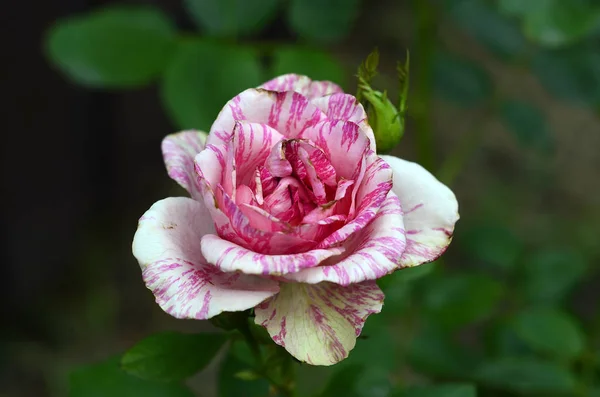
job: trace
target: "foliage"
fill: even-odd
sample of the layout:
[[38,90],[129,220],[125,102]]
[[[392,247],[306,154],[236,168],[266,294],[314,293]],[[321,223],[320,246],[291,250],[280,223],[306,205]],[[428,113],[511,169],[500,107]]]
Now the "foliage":
[[[193,394],[181,383],[217,359],[218,396],[263,396],[290,392],[295,386],[307,396],[410,397],[533,396],[600,396],[600,315],[578,316],[572,313],[575,292],[596,270],[589,266],[593,259],[575,242],[569,246],[561,238],[539,243],[530,230],[517,228],[512,220],[499,216],[460,224],[455,240],[456,265],[439,262],[397,272],[377,281],[387,295],[383,312],[370,318],[350,358],[332,368],[320,369],[321,382],[312,382],[315,370],[289,360],[284,351],[248,323],[237,321],[222,334],[158,334],[142,341],[121,357],[75,370],[70,379],[71,397],[116,396],[189,396]],[[349,85],[348,70],[356,70],[356,65],[345,67],[330,51],[332,45],[360,33],[356,21],[369,2],[322,0],[183,0],[183,4],[200,33],[178,32],[171,17],[151,6],[111,6],[56,22],[47,32],[45,47],[50,62],[73,83],[96,89],[125,90],[158,83],[165,110],[179,129],[208,129],[224,103],[233,95],[279,74],[294,72]],[[600,3],[593,0],[417,0],[413,2],[417,36],[435,33],[430,26],[452,26],[503,67],[527,72],[555,100],[598,112],[600,105]],[[532,152],[544,162],[551,162],[556,141],[545,108],[538,102],[509,95],[487,65],[447,45],[442,37],[417,37],[420,47],[411,69],[419,77],[408,97],[419,100],[414,107],[415,130],[405,132],[422,138],[419,159],[434,158],[425,106],[436,99],[458,110],[479,111],[487,121],[497,122],[519,150]],[[445,131],[465,139],[448,158],[433,166],[442,180],[450,184],[478,146],[480,125],[473,132]],[[262,42],[259,35],[280,17],[297,40],[280,43]],[[377,82],[376,69],[380,53],[365,60],[359,72],[365,83]],[[495,214],[502,214],[503,196],[492,203]],[[369,97],[359,90],[359,97]]]

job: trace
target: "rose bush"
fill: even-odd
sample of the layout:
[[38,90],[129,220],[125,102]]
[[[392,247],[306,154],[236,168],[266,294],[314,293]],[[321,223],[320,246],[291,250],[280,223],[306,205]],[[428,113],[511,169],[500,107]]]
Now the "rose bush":
[[157,202],[141,217],[132,249],[142,269],[144,281],[163,310],[177,318],[207,319],[226,311],[241,311],[254,307],[256,323],[265,327],[273,340],[299,360],[318,365],[329,365],[344,359],[353,347],[367,317],[381,310],[384,296],[374,280],[396,270],[432,261],[443,253],[450,241],[458,214],[457,202],[453,193],[419,165],[390,156],[377,156],[374,137],[363,108],[352,95],[346,94],[334,83],[312,81],[306,76],[285,75],[268,82],[259,88],[246,90],[228,102],[215,120],[207,137],[202,132],[186,131],[165,137],[162,148],[168,174],[191,194],[191,198],[167,198]]

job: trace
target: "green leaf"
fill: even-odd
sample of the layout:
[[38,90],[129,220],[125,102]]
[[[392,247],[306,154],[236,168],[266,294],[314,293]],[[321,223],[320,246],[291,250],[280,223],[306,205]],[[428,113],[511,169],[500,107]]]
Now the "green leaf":
[[573,359],[583,352],[584,344],[584,335],[579,327],[569,315],[556,309],[548,308],[534,308],[523,310],[516,314],[513,320],[512,326],[518,336],[534,350],[551,355],[558,358],[567,359]]
[[273,77],[289,73],[303,74],[308,76],[314,80],[328,80],[344,86],[346,80],[345,72],[339,61],[328,53],[315,49],[300,47],[282,47],[277,49],[273,53],[273,58],[272,73]]
[[385,291],[389,286],[397,284],[408,283],[419,280],[431,274],[436,269],[436,262],[431,262],[417,266],[404,268],[398,270],[377,280],[378,285]]
[[443,52],[437,52],[433,65],[434,81],[434,86],[437,94],[444,99],[451,101],[460,106],[474,106],[482,104],[491,97],[493,90],[493,85],[490,77],[487,71],[474,62],[464,59],[452,54]]
[[79,368],[72,372],[70,376],[70,388],[69,397],[176,397],[194,397],[194,394],[184,386],[176,383],[166,383],[144,380],[126,373],[119,367],[120,357],[114,357],[103,362]]
[[141,341],[125,353],[122,359],[122,368],[129,373],[145,379],[168,381],[176,381],[185,379],[193,375],[208,365],[216,354],[227,340],[227,335],[207,333],[195,334],[183,334],[172,332],[166,332],[153,335]]
[[291,0],[288,12],[290,26],[300,36],[309,40],[328,43],[338,41],[345,37],[350,31],[355,20],[358,15],[359,0]]
[[367,83],[370,83],[371,79],[378,73],[377,70],[379,63],[379,51],[376,47],[372,52],[368,54],[366,58],[362,61],[358,69],[358,78],[363,80]]
[[162,94],[167,110],[179,128],[208,130],[218,113],[231,98],[246,89],[260,85],[264,80],[258,54],[250,48],[230,46],[225,44],[197,39],[182,43],[166,71],[162,84]]
[[510,323],[502,321],[503,322],[489,324],[486,335],[489,339],[487,340],[490,345],[491,349],[490,351],[492,355],[502,357],[509,357],[533,355],[534,353],[516,334],[514,329]]
[[513,0],[497,0],[497,6],[499,11],[504,14],[511,16],[516,16],[520,17],[525,16],[531,13],[540,12],[544,8],[546,0],[540,0],[542,1],[535,0],[531,1]]
[[596,29],[600,24],[600,7],[592,2],[587,0],[572,0],[568,1],[558,0],[544,0],[530,3],[538,3],[524,14],[524,30],[527,37],[531,40],[541,45],[552,47],[562,46],[570,44],[586,36]]
[[406,390],[394,393],[391,397],[476,397],[477,395],[475,385],[471,384],[459,383],[454,384],[450,383],[448,384],[410,387]]
[[475,377],[483,384],[497,388],[522,393],[565,393],[572,392],[576,385],[576,381],[571,373],[566,369],[556,364],[532,358],[503,358],[501,359],[482,363],[474,373]]
[[423,303],[427,311],[442,325],[452,328],[472,323],[491,315],[495,307],[499,302],[503,292],[502,284],[485,275],[468,274],[449,274],[430,281],[423,297]]
[[597,46],[584,44],[560,50],[540,52],[533,60],[532,68],[547,91],[560,98],[596,107],[600,104],[600,53]]
[[453,7],[449,11],[450,16],[457,22],[459,27],[470,33],[473,37],[484,45],[495,54],[504,58],[514,58],[520,56],[525,52],[527,45],[526,41],[517,25],[505,17],[499,14],[487,4],[478,0],[465,0],[459,2]]
[[528,102],[512,99],[508,99],[501,102],[500,107],[500,117],[505,126],[515,137],[520,144],[525,147],[538,149],[547,151],[552,145],[552,137],[544,113],[538,108]]
[[319,397],[339,396],[350,397],[360,397],[356,390],[358,380],[359,380],[365,368],[363,364],[356,364],[352,365],[347,365],[333,374],[326,385],[325,388]]
[[476,259],[495,267],[506,270],[511,269],[515,266],[524,249],[523,244],[508,228],[498,224],[482,224],[467,229],[457,241],[460,241],[470,255]]
[[426,321],[424,325],[419,329],[414,339],[408,343],[408,347],[407,358],[413,369],[419,372],[435,376],[452,377],[460,377],[467,376],[477,364],[477,358],[472,355],[471,352],[455,343],[450,339],[449,334],[433,323]]
[[589,391],[588,397],[600,397],[600,386],[597,386]]
[[269,383],[263,378],[255,380],[242,380],[235,376],[241,372],[251,370],[250,365],[244,363],[234,356],[233,354],[229,353],[222,362],[218,372],[217,383],[219,397],[264,397],[269,395]]
[[204,29],[211,35],[225,37],[234,37],[255,32],[259,30],[263,27],[274,17],[279,5],[279,0],[184,0],[184,4],[190,15],[198,26]]
[[522,288],[528,300],[537,303],[555,303],[563,299],[566,295],[584,276],[588,267],[588,263],[580,253],[571,249],[554,248],[543,250],[537,250],[533,254],[526,258],[524,265],[521,269],[523,273],[521,278],[523,284]]
[[147,6],[110,6],[84,15],[58,21],[47,33],[47,53],[52,63],[57,67],[73,82],[90,87],[121,88],[147,84],[156,78],[165,68],[172,54],[175,44],[175,29],[169,20],[157,9]]

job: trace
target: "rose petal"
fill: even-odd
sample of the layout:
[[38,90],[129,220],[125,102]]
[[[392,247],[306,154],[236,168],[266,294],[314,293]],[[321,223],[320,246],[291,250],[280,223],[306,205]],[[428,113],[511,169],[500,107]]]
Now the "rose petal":
[[346,285],[367,280],[375,280],[397,269],[406,245],[406,240],[403,222],[403,216],[400,201],[391,191],[374,219],[365,227],[355,234],[344,243],[345,252],[338,257],[334,257],[317,267],[301,270],[293,274],[286,275],[285,278],[291,281],[315,284],[324,281],[329,281],[337,284]]
[[407,239],[406,249],[399,264],[403,267],[415,266],[435,260],[444,252],[451,241],[455,225],[459,218],[457,201],[454,193],[420,165],[391,156],[380,156],[392,167],[394,175],[394,182],[393,191],[399,197],[405,213],[404,217]]
[[[237,183],[248,185],[254,178],[257,167],[263,165],[275,144],[285,138],[274,129],[265,124],[252,123],[246,122],[237,122],[234,128],[233,135],[231,142],[231,150],[235,157],[235,161],[237,170]],[[225,174],[224,179],[229,178],[229,175]]]
[[369,147],[369,138],[362,132],[357,124],[340,120],[331,121],[326,120],[306,129],[302,133],[302,138],[311,140],[318,148],[322,149],[339,176],[348,179],[355,180],[359,175],[361,159],[366,156]]
[[295,272],[302,269],[319,265],[323,261],[328,258],[341,253],[344,250],[340,248],[334,248],[327,250],[312,250],[308,252],[284,255],[275,255],[261,254],[245,248],[231,242],[209,234],[202,239],[201,247],[203,253],[207,260],[221,270],[227,272],[239,271],[246,274],[278,276]]
[[327,248],[339,244],[356,232],[362,230],[376,215],[380,207],[383,203],[392,187],[392,170],[386,162],[377,156],[373,151],[368,156],[366,170],[358,188],[354,189],[356,196],[354,201],[358,204],[355,211],[356,215],[354,219],[333,233],[318,244],[316,248]]
[[[230,227],[239,238],[235,239],[222,235],[219,231],[219,236],[258,253],[277,255],[298,252],[303,252],[315,245],[314,241],[308,240],[302,236],[296,234],[280,232],[271,232],[261,229],[256,228],[245,213],[239,208],[229,195],[224,191],[223,187],[219,185],[216,192],[216,200],[218,206],[209,207],[214,220],[214,215],[217,211],[223,213],[227,219]],[[269,219],[264,218],[260,221],[265,221]]]
[[309,98],[309,99],[344,91],[337,85],[328,81],[313,81],[309,78],[307,76],[294,74],[286,74],[271,80],[263,84],[261,87],[268,90],[281,92],[288,91],[296,91]]
[[220,113],[210,129],[210,133],[207,139],[207,144],[223,145],[229,141],[236,121],[246,121],[254,123],[266,124],[275,129],[280,133],[289,138],[297,138],[305,128],[313,125],[326,118],[323,112],[310,102],[305,96],[293,91],[283,92],[268,91],[264,89],[248,89],[238,95],[228,102]]
[[371,314],[381,312],[384,296],[374,281],[369,281],[345,287],[328,283],[312,285],[290,283],[281,285],[281,293],[255,307],[255,322],[265,327],[275,342],[283,347],[298,360],[315,365],[331,365],[343,360],[354,347],[366,319]]
[[241,274],[225,274],[207,263],[201,252],[200,243],[201,238],[208,233],[214,233],[213,223],[208,212],[202,203],[186,198],[167,198],[156,203],[141,217],[133,243],[133,252],[143,271],[143,278],[148,288],[153,292],[160,307],[170,315],[179,318],[207,319],[225,311],[239,311],[249,309],[278,292],[278,285],[274,281]]
[[374,133],[367,120],[367,114],[364,108],[356,98],[350,94],[340,93],[335,93],[331,95],[313,99],[311,102],[324,112],[329,120],[342,120],[356,123],[367,136],[371,143],[371,150],[376,151],[376,143]]
[[206,133],[199,131],[189,130],[169,135],[162,140],[162,151],[164,160],[167,170],[169,176],[189,192],[193,199],[200,200],[202,196],[200,188],[194,170],[194,157],[203,150],[206,137]]
[[272,147],[271,153],[269,155],[265,164],[265,169],[269,174],[269,175],[274,177],[283,178],[291,175],[293,171],[292,166],[288,160],[285,155],[285,145],[287,141],[282,140]]

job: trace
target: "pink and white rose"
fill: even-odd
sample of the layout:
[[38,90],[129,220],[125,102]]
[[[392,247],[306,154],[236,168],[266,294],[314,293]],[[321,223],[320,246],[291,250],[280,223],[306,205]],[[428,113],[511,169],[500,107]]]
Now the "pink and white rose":
[[207,319],[227,311],[242,311],[254,307],[256,323],[265,327],[273,340],[299,360],[317,365],[331,365],[347,357],[368,316],[381,311],[384,297],[375,280],[396,270],[432,261],[441,255],[449,244],[458,217],[458,205],[453,193],[419,165],[391,156],[377,156],[373,133],[361,103],[333,83],[313,81],[303,75],[284,75],[266,83],[259,88],[246,90],[228,102],[215,120],[208,135],[197,131],[185,131],[165,137],[162,148],[168,174],[190,193],[191,198],[173,197],[156,202],[141,218],[133,243],[133,252],[141,266],[144,280],[163,310],[177,318]]

